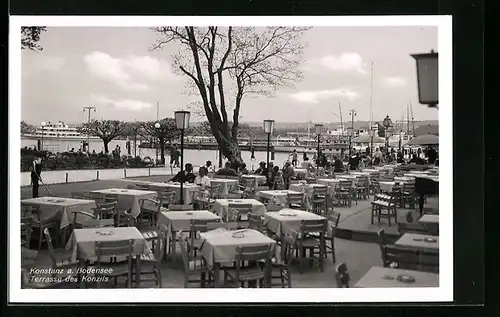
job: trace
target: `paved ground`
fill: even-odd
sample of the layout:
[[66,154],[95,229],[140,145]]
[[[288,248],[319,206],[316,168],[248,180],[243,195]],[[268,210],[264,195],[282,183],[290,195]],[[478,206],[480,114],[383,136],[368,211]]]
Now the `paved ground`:
[[[336,249],[337,263],[345,262],[348,266],[352,282],[354,283],[358,280],[373,266],[378,266],[382,265],[379,246],[375,243],[352,241],[337,238],[335,244]],[[69,196],[71,192],[80,192],[84,190],[93,190],[103,188],[120,187],[124,188],[132,182],[140,180],[151,181],[164,181],[169,178],[163,176],[144,177],[115,180],[106,180],[67,184],[48,185],[51,191],[55,196]],[[292,275],[293,287],[310,288],[335,287],[334,271],[335,267],[330,256],[326,262],[324,273],[316,267],[305,272],[301,275],[297,270],[293,270]],[[375,225],[369,225],[370,201],[359,201],[358,205],[354,204],[350,207],[339,207],[334,209],[341,213],[340,228],[367,228],[371,230],[388,226],[384,223]],[[176,288],[183,287],[183,275],[181,270],[173,269],[166,263],[162,269],[163,287]],[[38,255],[36,267],[50,267],[50,260],[46,250],[42,250]],[[23,187],[20,194],[23,199],[31,197],[31,187]],[[43,185],[40,189],[40,196],[48,195]],[[143,283],[141,287],[152,287],[155,285]],[[431,200],[427,203],[437,204],[436,200]],[[400,214],[405,214],[406,210],[401,210]]]

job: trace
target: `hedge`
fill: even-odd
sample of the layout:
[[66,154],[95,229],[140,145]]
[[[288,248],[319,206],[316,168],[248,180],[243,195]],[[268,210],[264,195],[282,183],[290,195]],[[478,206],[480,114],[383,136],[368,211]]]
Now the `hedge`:
[[88,157],[85,153],[71,152],[66,152],[56,155],[46,151],[39,151],[24,148],[26,149],[21,149],[21,172],[25,172],[30,171],[32,162],[38,157],[42,157],[43,170],[61,170],[84,169],[95,169],[126,168],[132,168],[149,167],[154,166],[154,162],[149,158],[142,159],[141,157],[123,156],[119,158],[104,154],[90,154]]

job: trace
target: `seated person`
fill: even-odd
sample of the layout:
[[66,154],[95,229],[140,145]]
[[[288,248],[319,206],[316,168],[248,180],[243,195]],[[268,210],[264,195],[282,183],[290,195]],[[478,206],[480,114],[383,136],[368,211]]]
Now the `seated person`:
[[360,159],[359,154],[358,155],[357,153],[352,156],[351,157],[349,161],[350,169],[351,170],[357,170],[359,166]]
[[344,164],[341,159],[336,156],[334,156],[334,162],[333,164],[334,168],[334,172],[343,172],[344,170]]
[[305,169],[309,170],[313,169],[313,164],[309,159],[307,156],[303,162],[302,161],[301,167]]
[[185,169],[182,171],[180,171],[169,181],[174,182],[186,182],[193,183],[196,177],[193,173],[193,167],[191,163],[186,163],[185,165]]
[[213,166],[211,161],[209,159],[207,162],[206,160],[206,164],[205,167],[207,171],[207,175],[210,172],[215,172],[215,166]]
[[401,164],[404,163],[405,163],[403,155],[400,151],[397,155],[397,160],[396,162]]
[[207,175],[207,171],[206,167],[200,167],[198,175],[194,180],[194,184],[202,187],[203,188],[209,188],[211,185],[210,179]]
[[269,185],[270,189],[276,189],[274,185],[275,181],[279,179],[282,175],[281,176],[280,170],[278,166],[274,166],[270,177],[270,183],[269,181],[270,187]]
[[254,172],[254,174],[266,175],[264,174],[266,173],[264,173],[266,169],[266,164],[265,162],[261,162],[260,161],[259,166]]
[[285,188],[288,189],[290,184],[290,180],[294,177],[294,170],[290,162],[288,160],[285,164],[285,165],[283,168],[283,174],[282,174],[284,182]]
[[241,164],[239,168],[239,174],[244,175],[250,174],[249,173],[249,172],[246,167],[246,164],[245,163],[241,163]]
[[239,176],[238,174],[235,170],[231,168],[231,161],[230,163],[229,161],[225,163],[225,167],[218,170],[215,174],[215,176]]

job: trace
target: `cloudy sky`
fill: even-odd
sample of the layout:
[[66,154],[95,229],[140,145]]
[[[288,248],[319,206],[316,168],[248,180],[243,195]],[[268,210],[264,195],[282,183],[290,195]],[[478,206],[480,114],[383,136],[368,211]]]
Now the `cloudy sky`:
[[[43,33],[40,44],[44,47],[42,52],[22,51],[22,119],[33,124],[38,124],[42,121],[61,121],[76,123],[87,120],[87,114],[81,110],[87,105],[97,106],[97,111],[91,115],[96,118],[129,120],[156,120],[156,103],[160,105],[160,117],[173,116],[173,112],[185,107],[194,98],[185,94],[186,77],[175,75],[172,70],[170,54],[179,48],[174,44],[163,50],[152,51],[148,50],[156,40],[156,34],[146,28],[128,28],[52,27]],[[303,65],[304,79],[292,88],[280,89],[275,98],[258,97],[245,99],[241,110],[242,120],[257,122],[269,118],[284,122],[339,122],[339,101],[342,105],[343,117],[347,121],[349,108],[357,111],[356,120],[369,120],[370,66],[373,61],[373,119],[377,121],[388,115],[394,120],[400,120],[406,113],[406,104],[411,101],[415,120],[438,120],[438,111],[418,104],[415,61],[408,54],[426,52],[438,48],[437,27],[316,27],[307,32],[303,39],[309,44],[305,51]]]

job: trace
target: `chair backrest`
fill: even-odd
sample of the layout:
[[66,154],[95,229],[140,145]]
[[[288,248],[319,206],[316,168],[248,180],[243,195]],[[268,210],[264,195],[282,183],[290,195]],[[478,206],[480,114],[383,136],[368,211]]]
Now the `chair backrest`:
[[209,190],[210,198],[215,199],[219,198],[221,189],[221,185],[219,184],[212,184]]
[[398,230],[401,235],[405,234],[406,233],[412,233],[429,234],[427,228],[423,225],[419,223],[413,223],[399,222],[398,225]]
[[306,234],[311,233],[325,233],[326,229],[326,220],[322,219],[317,219],[319,220],[302,220],[301,225],[301,237],[304,237]]
[[42,222],[41,215],[41,210],[39,205],[22,204],[21,207],[21,217],[26,218],[31,217],[32,219],[32,224],[35,223],[40,223]]
[[352,180],[346,179],[340,179],[338,186],[339,189],[342,190],[350,190],[352,187]]
[[27,216],[26,215],[22,215],[20,220],[21,224],[21,236],[28,238],[32,230],[32,225],[33,219],[31,215]]
[[274,183],[273,186],[274,190],[281,190],[285,189],[283,178],[280,174],[279,176],[274,179]]
[[257,186],[257,182],[256,178],[243,178],[244,182],[244,191],[251,192],[255,191],[255,190]]
[[406,194],[407,192],[410,196],[411,195],[415,193],[415,184],[413,183],[406,183],[406,182],[402,184],[402,192]]
[[95,246],[97,261],[97,265],[99,268],[101,261],[101,257],[106,257],[111,256],[109,257],[127,256],[129,264],[129,268],[132,263],[133,247],[133,239],[128,240],[106,241],[96,241]]
[[322,196],[326,196],[327,194],[327,187],[326,185],[322,185],[320,186],[314,186],[313,189],[313,197]]
[[279,211],[284,208],[283,207],[279,204],[270,203],[266,205],[266,208],[267,212],[272,212]]
[[90,220],[86,220],[78,224],[83,228],[97,228],[110,227],[114,227],[115,223],[114,219],[92,219]]
[[207,231],[215,230],[216,229],[223,228],[227,225],[224,222],[220,221],[216,222],[211,222],[207,223]]
[[190,270],[189,264],[190,260],[188,252],[188,248],[187,237],[186,237],[181,233],[179,233],[179,244],[182,258],[183,262],[184,272],[185,273],[189,272]]
[[160,264],[162,260],[163,260],[165,251],[166,250],[166,246],[168,234],[168,227],[162,224],[159,224],[158,228],[158,232],[157,239],[154,251],[155,258]]
[[295,250],[296,250],[298,233],[296,231],[292,230],[287,230],[283,235],[281,239],[281,260],[287,264],[290,265],[292,261]]
[[162,205],[169,205],[174,202],[176,194],[176,192],[174,191],[158,191],[157,194],[157,200],[161,202],[159,203]]
[[80,228],[82,222],[77,219],[79,219],[79,215],[82,215],[86,217],[90,220],[94,220],[97,219],[97,216],[93,214],[83,211],[76,210],[71,212],[72,216],[73,214],[73,219],[72,226],[73,224],[73,229],[78,228]]
[[252,214],[254,213],[249,213],[248,216],[248,220],[249,224],[248,228],[250,229],[254,229],[260,232],[262,232],[264,228],[264,225],[262,217],[260,215]]
[[340,213],[336,212],[332,212],[326,215],[326,216],[328,224],[329,227],[332,228],[332,235],[333,237],[335,233],[335,229],[339,226],[338,225],[340,218]]
[[348,271],[347,266],[345,263],[341,263],[336,267],[335,274],[338,289],[339,288],[349,288],[349,284],[350,278]]
[[302,193],[292,193],[288,192],[287,197],[287,205],[294,205],[292,204],[298,205],[302,205],[304,197],[304,194]]
[[236,258],[237,268],[242,261],[249,261],[254,262],[252,261],[266,260],[266,261],[271,259],[271,245],[267,244],[268,245],[246,246],[238,246],[236,249]]
[[102,219],[106,219],[113,215],[117,213],[118,209],[118,205],[117,202],[97,202],[97,207],[95,208],[94,215],[98,217],[96,218]]
[[362,187],[367,186],[369,182],[368,180],[368,176],[364,175],[360,175],[356,178],[358,179],[357,184],[358,187]]
[[182,205],[172,204],[168,206],[168,210],[171,211],[188,211],[193,210],[193,206],[189,205]]
[[45,228],[43,232],[45,236],[49,253],[52,263],[54,269],[57,265],[57,259],[55,254],[54,249],[52,242],[51,236],[49,231],[48,228]]
[[88,198],[94,200],[98,203],[103,202],[105,202],[106,196],[106,194],[98,192],[89,192],[88,195],[89,195]]

